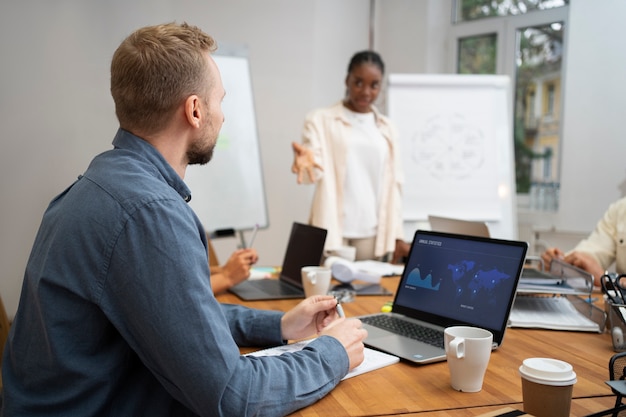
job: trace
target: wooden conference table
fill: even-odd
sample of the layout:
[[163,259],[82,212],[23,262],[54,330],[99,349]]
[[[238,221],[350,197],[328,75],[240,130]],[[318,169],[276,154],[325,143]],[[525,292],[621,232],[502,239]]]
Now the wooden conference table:
[[[449,374],[446,362],[423,365],[415,365],[402,361],[396,364],[342,381],[331,393],[313,405],[295,412],[291,416],[416,416],[423,417],[446,416],[454,417],[477,416],[508,407],[523,411],[521,383],[518,368],[524,359],[530,357],[545,357],[563,360],[573,365],[578,380],[573,389],[571,416],[582,416],[613,407],[615,398],[604,381],[608,379],[608,361],[614,353],[609,334],[509,328],[506,334],[502,346],[492,353],[482,389],[479,393],[463,393],[453,390],[449,384]],[[393,296],[357,296],[354,302],[342,304],[347,317],[379,312],[385,302],[393,300]],[[227,293],[217,296],[221,302],[241,304],[256,308],[287,311],[301,300],[281,300],[245,302],[232,294]],[[382,284],[394,293],[400,277],[383,278]]]

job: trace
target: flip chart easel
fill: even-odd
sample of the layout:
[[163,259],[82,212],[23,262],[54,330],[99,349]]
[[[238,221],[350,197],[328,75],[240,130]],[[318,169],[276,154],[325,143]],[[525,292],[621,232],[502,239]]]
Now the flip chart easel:
[[226,93],[222,105],[225,121],[220,132],[212,160],[205,166],[192,165],[187,168],[185,180],[192,193],[190,204],[212,237],[232,236],[239,231],[242,246],[246,246],[243,236],[243,230],[255,229],[256,225],[261,228],[268,227],[268,216],[254,106],[251,80],[248,60],[245,53],[240,51],[226,55],[212,55],[220,71]]
[[510,98],[510,82],[508,76],[486,75],[447,75],[391,74],[389,78],[388,103],[389,116],[398,128],[405,182],[403,189],[403,218],[406,224],[427,221],[428,214],[461,219],[487,221],[492,237],[516,239],[517,225],[515,201],[516,196]]

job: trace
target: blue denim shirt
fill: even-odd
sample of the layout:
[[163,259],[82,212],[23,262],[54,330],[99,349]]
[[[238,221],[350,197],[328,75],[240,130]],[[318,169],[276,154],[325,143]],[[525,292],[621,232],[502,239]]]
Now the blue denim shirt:
[[335,387],[348,370],[348,357],[340,343],[332,337],[320,337],[300,353],[262,358],[240,356],[238,345],[272,345],[281,344],[280,312],[252,310],[242,306],[218,304],[210,287],[206,239],[203,227],[188,204],[190,190],[155,148],[127,131],[119,130],[113,142],[115,148],[94,158],[85,174],[51,202],[45,213],[26,268],[20,302],[5,350],[3,372],[5,417],[54,415],[73,416],[281,416],[317,401]]

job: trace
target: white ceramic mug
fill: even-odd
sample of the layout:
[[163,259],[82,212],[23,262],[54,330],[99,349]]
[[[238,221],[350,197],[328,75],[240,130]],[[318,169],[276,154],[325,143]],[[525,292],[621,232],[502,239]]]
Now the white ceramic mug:
[[493,337],[492,333],[487,330],[479,328],[467,326],[455,326],[444,329],[444,342],[446,354],[450,375],[451,386],[456,390],[464,392],[479,392],[482,388],[484,377],[490,358],[492,347]]
[[331,279],[331,272],[330,268],[319,266],[306,266],[301,269],[302,282],[306,298],[313,295],[324,295],[328,293]]

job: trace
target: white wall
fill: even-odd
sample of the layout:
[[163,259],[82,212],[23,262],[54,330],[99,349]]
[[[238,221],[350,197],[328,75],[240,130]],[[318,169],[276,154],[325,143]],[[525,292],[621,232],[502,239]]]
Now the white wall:
[[[109,66],[112,53],[122,39],[139,26],[177,20],[198,25],[224,44],[248,46],[270,217],[270,229],[260,231],[255,242],[263,264],[280,264],[292,221],[307,221],[311,187],[297,186],[290,170],[291,156],[290,142],[298,139],[304,114],[309,110],[341,99],[347,62],[353,52],[369,47],[369,2],[361,0],[262,0],[106,0],[14,0],[0,2],[0,138],[3,142],[0,157],[0,231],[0,292],[11,317],[17,307],[24,267],[42,214],[50,199],[82,173],[95,153],[108,149],[117,126],[109,90]],[[624,116],[625,85],[620,77],[626,72],[622,41],[624,34],[621,18],[626,10],[624,0],[577,0],[570,7],[571,31],[566,86],[563,181],[563,204],[568,206],[547,222],[562,227],[590,230],[608,203],[619,195],[618,186],[625,176],[623,159],[626,144],[618,127]],[[383,54],[389,72],[444,72],[451,0],[385,0],[376,2],[375,47]],[[226,238],[215,243],[222,261],[237,246],[237,239]]]
[[[266,0],[262,2],[241,0],[217,1],[185,0],[54,0],[22,0],[0,2],[0,134],[3,144],[0,160],[1,191],[0,210],[0,263],[1,267],[0,290],[10,317],[17,308],[24,268],[42,215],[49,201],[82,173],[94,155],[109,148],[117,126],[109,90],[109,68],[111,56],[121,40],[137,27],[176,20],[197,25],[225,45],[248,46],[270,218],[270,229],[259,231],[255,244],[263,264],[281,264],[292,220],[306,222],[312,188],[296,185],[290,170],[292,156],[290,142],[299,139],[304,114],[314,107],[333,103],[341,98],[348,59],[355,51],[368,47],[369,6],[361,0],[318,0],[314,1]],[[215,243],[219,256],[223,261],[239,242],[228,237]]]
[[381,0],[376,2],[376,18],[374,48],[382,52],[387,68],[387,73],[438,73],[445,72],[447,54],[447,33],[450,22],[452,0]]
[[[626,2],[622,0],[587,1],[572,1],[570,13],[571,31],[568,40],[567,70],[565,84],[565,118],[563,147],[561,207],[555,223],[558,228],[581,230],[592,228],[609,203],[626,194],[626,138],[624,124],[626,113],[626,49],[624,44],[625,34],[623,18],[626,14]],[[586,209],[581,210],[581,203]]]

